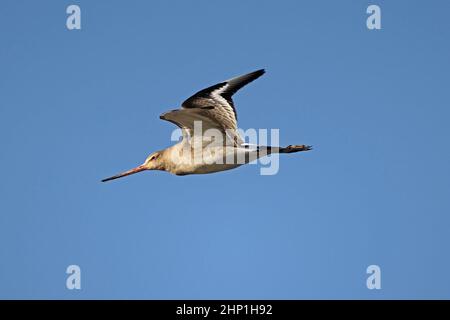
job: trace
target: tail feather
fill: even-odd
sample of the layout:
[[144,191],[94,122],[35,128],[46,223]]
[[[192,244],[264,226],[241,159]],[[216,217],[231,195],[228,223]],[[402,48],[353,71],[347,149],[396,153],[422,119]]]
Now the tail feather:
[[304,145],[290,145],[288,146],[279,148],[279,153],[293,153],[303,151],[307,151],[312,150],[312,146]]
[[[286,147],[261,146],[257,146],[256,149],[259,156],[260,157],[271,154],[278,153],[292,153],[312,150],[312,146],[304,145],[290,145]],[[244,147],[246,148],[250,148],[252,146],[245,145]]]

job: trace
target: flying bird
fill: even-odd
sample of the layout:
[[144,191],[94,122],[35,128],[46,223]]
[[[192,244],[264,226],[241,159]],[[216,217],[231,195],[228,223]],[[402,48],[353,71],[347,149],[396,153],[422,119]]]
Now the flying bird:
[[104,182],[147,170],[164,170],[176,175],[201,174],[212,173],[232,169],[255,160],[266,155],[278,153],[292,153],[311,150],[311,146],[303,145],[291,145],[284,147],[253,145],[245,144],[239,134],[237,124],[237,115],[232,96],[240,89],[264,74],[266,70],[262,69],[221,82],[198,92],[183,102],[180,109],[172,110],[161,114],[160,119],[168,121],[179,127],[182,132],[182,139],[174,145],[163,150],[157,151],[149,155],[143,163],[135,168],[102,180]]

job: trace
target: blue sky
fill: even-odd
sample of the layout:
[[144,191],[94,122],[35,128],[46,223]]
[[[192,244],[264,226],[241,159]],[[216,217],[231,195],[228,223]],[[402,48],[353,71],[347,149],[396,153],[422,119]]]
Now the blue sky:
[[[449,73],[450,2],[446,1],[212,1],[184,1],[2,1],[0,13],[0,128],[2,178],[0,185],[0,298],[88,298],[188,299],[241,298],[291,299],[314,298],[450,298],[450,228]],[[316,148],[310,153],[282,156],[278,175],[261,177],[258,166],[253,165],[212,175],[176,177],[164,172],[147,172],[105,184],[99,180],[141,163],[149,153],[171,145],[172,124],[157,119],[160,113],[175,108],[194,92],[228,78],[264,67],[268,73],[234,96],[241,128],[280,128],[280,144],[311,144]],[[77,3],[82,10],[82,29],[70,31],[66,29],[66,6]],[[371,31],[366,28],[366,7],[377,3],[382,9],[382,30]],[[66,268],[73,263],[82,269],[82,290],[66,290]],[[373,263],[381,267],[382,290],[366,289],[366,268]]]

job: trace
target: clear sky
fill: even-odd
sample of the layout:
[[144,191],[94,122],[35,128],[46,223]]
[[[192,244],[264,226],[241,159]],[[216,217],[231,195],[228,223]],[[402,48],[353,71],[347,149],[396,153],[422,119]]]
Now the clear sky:
[[[450,43],[450,1],[237,1],[12,1],[1,1],[0,12],[0,267],[0,298],[122,298],[179,299],[246,298],[289,299],[312,298],[450,298],[450,125]],[[198,89],[264,67],[267,73],[234,96],[241,128],[280,128],[280,144],[313,144],[314,151],[281,157],[279,174],[262,177],[258,166],[252,165],[212,175],[176,177],[164,172],[148,172],[103,184],[99,180],[142,163],[148,154],[172,144],[170,136],[175,126],[158,118],[162,112],[175,108]],[[82,290],[66,289],[66,267],[72,264],[81,266]],[[367,6],[378,3],[382,13],[382,30],[366,29]],[[66,29],[66,7],[72,3],[81,6],[81,30]],[[381,266],[381,290],[366,289],[366,268],[373,264]]]

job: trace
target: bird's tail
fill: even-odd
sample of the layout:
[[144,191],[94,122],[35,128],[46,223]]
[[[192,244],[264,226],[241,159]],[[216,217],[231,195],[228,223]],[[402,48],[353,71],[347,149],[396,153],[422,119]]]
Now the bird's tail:
[[312,150],[312,146],[304,145],[290,145],[286,147],[280,147],[278,151],[280,153],[293,153],[303,151],[307,151]]
[[280,153],[292,153],[312,150],[312,146],[304,145],[290,145],[286,147],[262,146],[257,146],[256,149],[259,156],[260,157],[271,154]]

